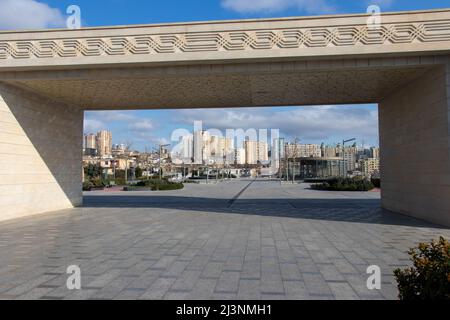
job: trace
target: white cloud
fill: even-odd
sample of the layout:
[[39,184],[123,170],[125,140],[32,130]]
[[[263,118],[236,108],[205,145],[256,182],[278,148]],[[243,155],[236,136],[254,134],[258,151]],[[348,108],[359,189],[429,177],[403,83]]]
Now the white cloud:
[[333,12],[336,10],[324,0],[313,0],[315,1],[307,0],[222,0],[221,3],[224,8],[241,13],[274,12],[280,12],[288,9],[295,8],[310,14],[322,13],[323,14]]
[[117,111],[95,111],[95,117],[102,119],[102,121],[108,122],[121,121],[130,121],[135,119],[134,115],[129,112]]
[[57,9],[49,7],[47,4],[34,0],[0,0],[0,29],[41,29],[55,27],[63,27],[65,24],[65,19],[62,13]]
[[278,129],[287,138],[298,137],[305,142],[313,142],[317,143],[335,138],[353,137],[378,142],[378,112],[372,108],[356,106],[308,106],[281,110],[262,108],[252,108],[221,110],[214,109],[202,110],[181,110],[176,113],[177,120],[189,126],[193,126],[193,121],[202,120],[204,129],[216,128],[225,132],[226,129]]
[[338,142],[344,138],[357,138],[359,144],[363,140],[370,144],[378,145],[378,113],[375,107],[366,105],[345,105],[341,106],[313,106],[282,108],[250,108],[171,110],[163,125],[161,120],[156,114],[154,119],[151,113],[143,117],[133,111],[86,112],[85,133],[95,133],[100,130],[104,129],[113,131],[114,144],[129,140],[135,142],[135,148],[141,148],[167,142],[170,134],[166,136],[165,129],[183,127],[192,132],[194,121],[199,120],[203,121],[203,129],[210,129],[215,128],[221,130],[225,134],[225,129],[279,129],[283,137],[290,139],[297,137],[304,143]]
[[147,119],[142,119],[144,120],[133,122],[131,122],[128,127],[134,131],[140,131],[145,130],[143,131],[154,130],[155,128],[155,127],[151,120]]
[[106,129],[106,127],[105,123],[99,120],[95,119],[85,119],[84,122],[84,132],[87,133],[97,133],[98,131]]
[[378,5],[381,9],[383,12],[383,9],[386,9],[392,6],[395,1],[396,0],[369,0],[368,2],[367,0],[367,5]]

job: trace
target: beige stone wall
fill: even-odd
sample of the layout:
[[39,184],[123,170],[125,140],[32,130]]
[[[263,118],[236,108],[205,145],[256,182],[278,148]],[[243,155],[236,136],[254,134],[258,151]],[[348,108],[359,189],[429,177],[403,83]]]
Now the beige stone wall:
[[447,64],[439,66],[425,74],[424,76],[396,91],[379,104],[381,159],[382,185],[382,204],[384,208],[444,225],[450,226],[450,75],[450,57]]
[[0,33],[0,71],[72,68],[134,64],[138,66],[175,65],[240,62],[254,60],[305,59],[309,60],[326,57],[373,57],[381,55],[450,52],[450,9],[439,9],[427,11],[383,12],[380,29],[372,30],[367,29],[368,14],[354,14],[266,19],[194,22],[133,26],[100,27],[69,30],[4,31]]
[[18,217],[68,208],[82,204],[81,179],[80,165],[82,160],[82,139],[83,111],[79,108],[58,103],[23,90],[0,84],[0,221]]

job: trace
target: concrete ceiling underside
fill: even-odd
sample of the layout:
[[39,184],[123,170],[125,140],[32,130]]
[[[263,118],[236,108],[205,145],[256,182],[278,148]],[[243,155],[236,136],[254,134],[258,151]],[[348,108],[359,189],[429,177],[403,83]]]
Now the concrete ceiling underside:
[[89,110],[120,109],[153,109],[210,108],[265,106],[280,106],[367,103],[378,102],[397,89],[416,79],[432,67],[429,66],[380,68],[349,70],[328,70],[296,72],[269,72],[257,73],[235,72],[223,74],[194,74],[154,76],[149,72],[149,77],[142,77],[142,71],[138,77],[124,76],[126,69],[120,77],[98,76],[102,71],[98,71],[97,77],[48,79],[33,79],[7,80],[8,83],[27,89],[44,96]]

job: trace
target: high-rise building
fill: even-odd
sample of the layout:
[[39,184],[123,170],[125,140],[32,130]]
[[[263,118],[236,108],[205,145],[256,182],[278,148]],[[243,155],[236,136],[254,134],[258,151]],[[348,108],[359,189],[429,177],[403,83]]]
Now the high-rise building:
[[293,158],[319,157],[321,157],[322,153],[321,146],[316,144],[300,144],[295,143],[291,144],[287,144],[286,146],[286,150],[288,157]]
[[268,144],[264,142],[255,141],[251,141],[247,140],[248,141],[244,141],[244,145],[246,160],[246,164],[256,164],[259,162],[264,162],[268,161]]
[[193,137],[193,145],[194,163],[197,164],[202,164],[203,162],[203,131],[199,130],[194,132]]
[[285,155],[285,142],[284,138],[276,138],[273,140],[273,144],[271,152],[271,158],[273,167],[277,169],[281,167],[280,166],[282,159],[284,159]]
[[217,144],[215,152],[215,161],[218,163],[227,163],[234,160],[234,145],[233,140],[228,138],[222,137],[218,137],[217,142]]
[[234,163],[235,155],[233,139],[226,138],[219,135],[212,135],[207,131],[195,131],[193,137],[193,153],[194,159],[196,164],[208,164],[215,163],[217,164]]
[[321,148],[321,153],[322,157],[326,158],[330,158],[337,157],[338,153],[337,147],[332,146],[328,146],[322,145]]
[[202,152],[202,163],[206,164],[210,164],[211,160],[211,146],[210,142],[211,138],[209,132],[207,131],[203,131],[202,134],[201,144]]
[[264,162],[268,162],[269,160],[269,150],[268,143],[264,142],[258,142],[258,161]]
[[181,157],[184,162],[190,162],[193,157],[194,152],[194,148],[193,135],[190,134],[182,137],[181,142],[182,147],[181,150]]
[[344,175],[349,171],[353,171],[356,170],[357,165],[357,161],[358,149],[356,145],[343,147],[339,144],[337,147],[338,154],[338,158],[339,157],[343,159],[342,164],[342,171]]
[[87,134],[89,135],[85,135],[85,143],[84,145],[85,149],[97,149],[96,136],[93,134]]
[[343,157],[345,165],[345,169],[348,171],[352,171],[356,170],[357,158],[357,154],[353,152],[347,152],[343,154]]
[[245,165],[246,161],[245,154],[245,149],[243,148],[237,148],[233,151],[235,152],[234,160],[234,164],[239,165]]
[[377,147],[373,147],[370,149],[371,153],[370,151],[371,155],[371,158],[378,159],[380,159],[380,149]]
[[110,156],[112,153],[112,133],[108,131],[104,130],[103,130],[99,132],[98,131],[96,138],[97,148],[99,157],[100,156]]
[[369,158],[367,159],[363,159],[359,161],[360,169],[361,173],[365,176],[370,177],[375,174],[380,172],[380,160],[378,159],[373,158]]

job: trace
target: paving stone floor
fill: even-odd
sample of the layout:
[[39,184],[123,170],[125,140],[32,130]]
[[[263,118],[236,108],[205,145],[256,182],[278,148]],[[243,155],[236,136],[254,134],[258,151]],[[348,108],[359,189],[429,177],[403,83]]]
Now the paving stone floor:
[[[379,192],[358,193],[312,191],[304,185],[281,184],[277,181],[248,179],[208,185],[186,185],[185,190],[162,192],[93,192],[85,194],[85,207],[12,220],[0,223],[0,299],[396,299],[397,291],[392,273],[393,269],[410,265],[406,250],[421,241],[428,241],[441,235],[450,237],[450,230],[418,220],[384,211],[379,208]],[[382,290],[368,291],[366,270],[369,265],[379,265],[382,271]],[[68,276],[66,270],[69,265],[78,265],[81,270],[82,290],[68,290],[66,284]]]

